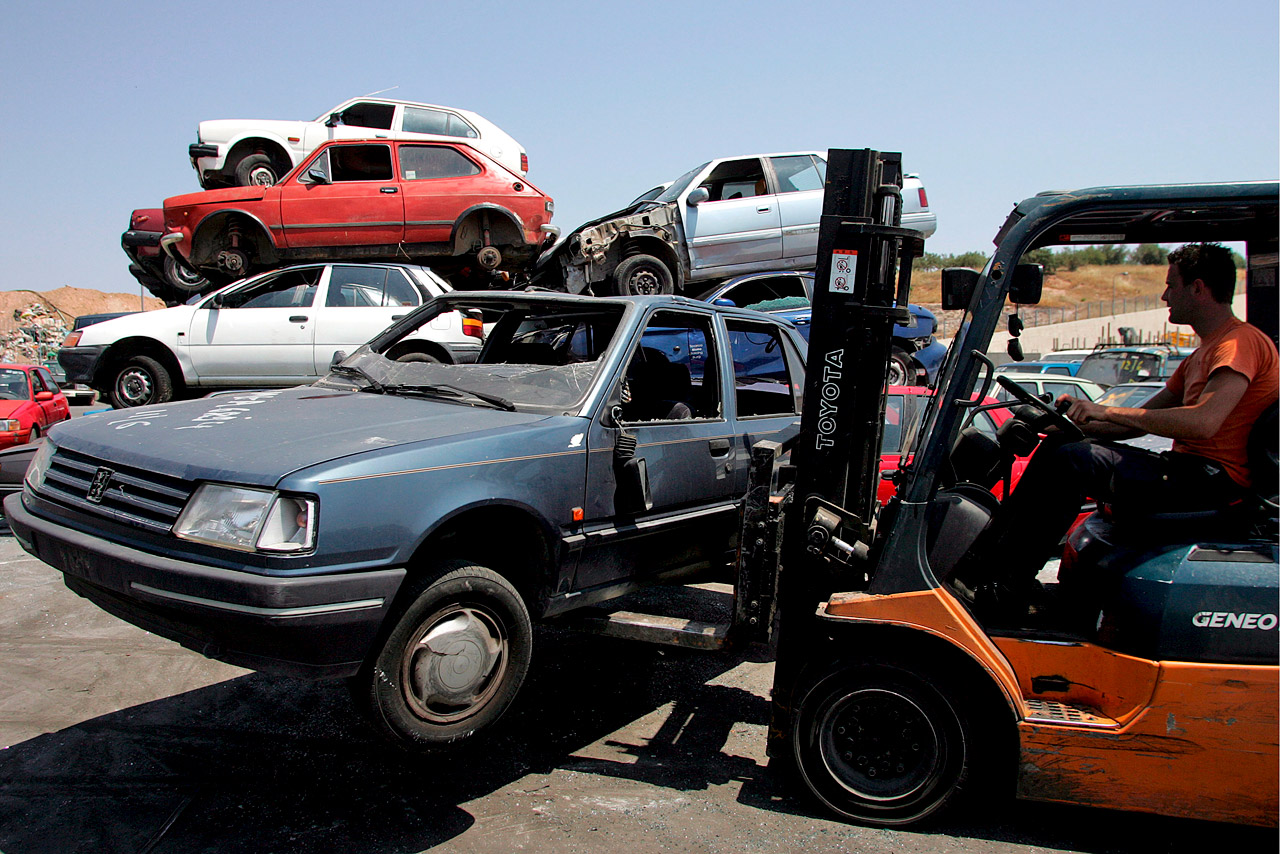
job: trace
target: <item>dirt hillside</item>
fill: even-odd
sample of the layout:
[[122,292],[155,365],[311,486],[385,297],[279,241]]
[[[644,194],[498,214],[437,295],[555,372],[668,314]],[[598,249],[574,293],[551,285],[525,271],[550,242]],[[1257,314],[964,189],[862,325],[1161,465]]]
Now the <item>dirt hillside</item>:
[[[138,311],[143,303],[137,295],[64,286],[55,290],[40,292],[25,290],[0,291],[0,362],[41,363],[53,357],[76,317],[80,315],[113,312]],[[164,308],[164,302],[152,296],[145,299],[146,311]]]

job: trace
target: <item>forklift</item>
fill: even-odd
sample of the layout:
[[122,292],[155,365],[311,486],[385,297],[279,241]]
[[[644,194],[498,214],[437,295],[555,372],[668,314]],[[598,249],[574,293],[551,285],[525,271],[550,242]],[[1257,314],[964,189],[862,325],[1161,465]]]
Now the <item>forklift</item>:
[[1042,194],[1018,203],[995,238],[995,253],[984,269],[943,271],[943,308],[966,310],[890,502],[877,506],[876,490],[891,330],[910,300],[911,264],[924,242],[900,222],[901,157],[889,152],[834,150],[829,155],[802,418],[794,441],[756,445],[741,534],[737,599],[748,636],[777,644],[768,752],[773,762],[793,771],[817,800],[845,819],[876,826],[904,826],[929,818],[973,793],[1014,792],[1021,798],[1257,825],[1277,824],[1278,586],[1275,411],[1266,414],[1252,431],[1251,467],[1258,495],[1241,506],[1197,514],[1159,514],[1140,507],[1102,507],[1071,530],[1055,584],[1073,608],[997,619],[980,613],[949,584],[959,562],[1000,508],[991,490],[1013,453],[1027,453],[1048,425],[1073,428],[1051,405],[1001,376],[994,377],[1021,405],[993,442],[976,436],[969,422],[992,386],[994,367],[985,353],[1009,301],[1010,358],[1021,360],[1019,306],[1039,302],[1043,269],[1020,261],[1038,247],[1091,243],[1240,242],[1247,248],[1247,319],[1276,339],[1278,182],[1115,187]]
[[[1019,307],[1039,302],[1043,268],[1021,262],[1032,250],[1057,245],[1217,241],[1243,244],[1247,257],[1247,319],[1276,340],[1280,183],[1270,182],[1114,187],[1040,194],[1017,204],[995,237],[995,253],[981,272],[955,268],[942,271],[943,308],[966,311],[913,438],[905,443],[894,497],[881,507],[876,499],[892,329],[908,321],[912,261],[924,252],[920,233],[901,227],[901,154],[868,150],[830,150],[801,418],[791,439],[755,442],[742,516],[729,616],[710,619],[618,609],[577,619],[578,629],[701,650],[764,642],[776,651],[768,750],[772,765],[796,776],[820,803],[846,820],[895,828],[926,820],[972,796],[1013,793],[1022,798],[1263,826],[1277,825],[1280,573],[1275,406],[1251,431],[1251,472],[1257,495],[1240,505],[1204,513],[1152,513],[1141,507],[1100,506],[1069,533],[1051,591],[1062,606],[1019,615],[982,613],[952,583],[957,566],[1000,509],[993,486],[1010,494],[1012,458],[1030,453],[1049,426],[1077,430],[1046,401],[999,374],[985,353],[1008,305],[1009,356],[1021,361]],[[992,438],[973,424],[987,397],[994,380],[1021,404]]]

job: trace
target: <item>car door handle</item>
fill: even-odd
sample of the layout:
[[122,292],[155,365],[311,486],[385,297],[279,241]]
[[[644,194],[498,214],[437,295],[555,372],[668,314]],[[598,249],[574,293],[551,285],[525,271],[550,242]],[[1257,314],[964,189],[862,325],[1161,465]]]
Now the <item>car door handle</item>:
[[300,323],[308,321],[308,316],[295,315],[290,317],[288,321],[296,323]]
[[398,189],[395,187],[381,187],[379,192],[386,194],[394,194],[398,192]]
[[393,315],[391,318],[393,321],[401,319],[406,316],[404,314],[400,314],[398,315]]
[[771,206],[757,206],[757,212],[763,213],[767,213],[771,211]]
[[709,449],[712,456],[719,457],[727,455],[730,449],[730,440],[725,437],[720,439],[713,439],[709,441]]

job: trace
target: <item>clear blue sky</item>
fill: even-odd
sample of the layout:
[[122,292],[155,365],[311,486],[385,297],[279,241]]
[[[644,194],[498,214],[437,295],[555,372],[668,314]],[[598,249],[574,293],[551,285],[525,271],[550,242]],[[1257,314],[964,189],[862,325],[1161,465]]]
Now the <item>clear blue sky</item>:
[[1280,176],[1280,25],[1276,0],[1020,2],[650,2],[286,3],[63,2],[7,3],[0,33],[0,95],[4,165],[0,170],[0,290],[71,285],[111,291],[137,290],[118,242],[132,208],[159,206],[165,197],[199,189],[186,154],[199,120],[219,118],[312,118],[348,97],[397,86],[391,96],[473,109],[508,130],[530,153],[530,180],[557,200],[556,223],[566,231],[713,157],[771,151],[863,147],[902,151],[907,170],[921,173],[940,223],[929,252],[984,251],[1012,204],[1037,191],[1104,184],[1266,178]]

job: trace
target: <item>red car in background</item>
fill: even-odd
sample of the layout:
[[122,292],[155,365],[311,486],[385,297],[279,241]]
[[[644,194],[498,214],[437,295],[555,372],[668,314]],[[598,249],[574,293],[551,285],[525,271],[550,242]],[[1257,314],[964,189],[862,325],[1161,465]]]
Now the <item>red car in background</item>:
[[[913,440],[924,413],[928,397],[933,393],[929,388],[912,386],[889,386],[886,402],[885,422],[881,445],[880,471],[882,476],[877,489],[877,498],[883,505],[896,493],[896,486],[892,481],[883,479],[887,473],[896,471],[902,464],[903,452]],[[999,427],[1013,416],[1009,408],[999,407],[976,412],[965,425],[994,441]],[[1011,483],[1015,486],[1031,455],[1016,457],[1012,467]],[[991,490],[998,498],[1003,497],[1003,481],[995,483]],[[983,401],[983,406],[1000,403],[996,398],[988,396]]]
[[69,403],[47,369],[29,364],[0,364],[0,449],[27,443],[46,433],[51,426],[71,417]]
[[314,260],[410,260],[442,268],[441,272],[516,270],[525,267],[557,232],[550,224],[555,203],[527,180],[464,143],[393,140],[336,140],[325,143],[275,186],[243,186],[175,196],[165,200],[163,248],[192,271],[222,283],[287,263]]

